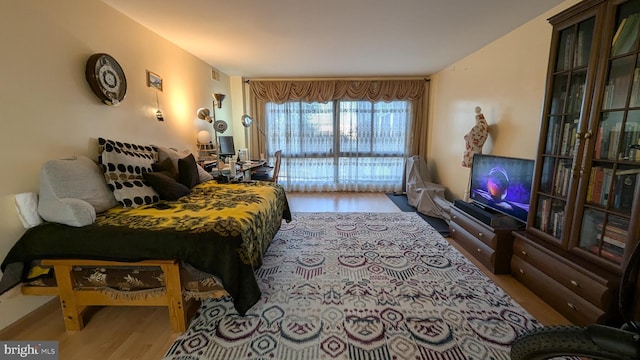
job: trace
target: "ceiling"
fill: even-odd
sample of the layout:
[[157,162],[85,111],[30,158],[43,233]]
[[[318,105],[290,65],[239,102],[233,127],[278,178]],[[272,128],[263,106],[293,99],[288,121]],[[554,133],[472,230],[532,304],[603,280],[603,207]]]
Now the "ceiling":
[[102,1],[230,76],[274,78],[279,77],[351,77],[420,76],[433,74],[561,3],[562,0],[304,0],[107,0]]

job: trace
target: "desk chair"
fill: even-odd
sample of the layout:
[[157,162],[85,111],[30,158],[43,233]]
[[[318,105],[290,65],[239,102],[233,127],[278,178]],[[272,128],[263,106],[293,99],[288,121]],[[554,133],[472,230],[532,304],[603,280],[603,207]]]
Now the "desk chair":
[[283,151],[279,150],[275,152],[275,163],[273,168],[267,167],[263,167],[256,170],[251,176],[251,180],[269,181],[277,183],[281,162],[282,152]]

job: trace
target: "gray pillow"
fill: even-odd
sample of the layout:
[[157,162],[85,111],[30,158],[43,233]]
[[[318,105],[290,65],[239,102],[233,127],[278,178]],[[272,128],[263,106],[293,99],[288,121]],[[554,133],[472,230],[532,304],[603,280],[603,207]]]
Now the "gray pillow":
[[42,166],[40,176],[40,189],[38,207],[38,212],[45,221],[56,222],[73,226],[83,226],[91,224],[95,219],[96,214],[116,206],[117,202],[107,185],[103,174],[99,166],[92,160],[83,156],[74,158],[53,160],[47,162]]
[[[158,161],[161,162],[164,160],[169,159],[172,161],[176,169],[178,169],[178,160],[184,158],[190,154],[192,154],[189,150],[179,151],[173,149],[162,146],[154,145],[158,152]],[[213,176],[196,163],[198,174],[198,184],[213,179]]]

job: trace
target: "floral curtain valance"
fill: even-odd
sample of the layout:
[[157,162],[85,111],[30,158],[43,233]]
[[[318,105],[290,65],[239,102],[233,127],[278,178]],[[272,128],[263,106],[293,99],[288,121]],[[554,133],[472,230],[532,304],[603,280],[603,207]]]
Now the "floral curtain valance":
[[[423,155],[426,159],[427,151],[427,108],[429,93],[429,79],[359,80],[336,79],[332,80],[270,80],[266,81],[254,80],[248,80],[251,113],[258,128],[265,129],[265,107],[268,102],[281,103],[289,101],[318,102],[322,103],[339,100],[354,100],[385,101],[402,100],[411,101],[413,110],[410,149],[410,155]],[[261,153],[267,153],[265,139],[257,130],[250,134],[250,156],[255,159]]]
[[400,100],[417,100],[424,96],[427,82],[423,79],[415,80],[375,80],[371,81],[365,80],[360,81],[348,80],[287,81],[249,81],[249,85],[252,95],[257,101],[282,103],[288,101],[324,102],[342,99],[353,100],[385,101]]

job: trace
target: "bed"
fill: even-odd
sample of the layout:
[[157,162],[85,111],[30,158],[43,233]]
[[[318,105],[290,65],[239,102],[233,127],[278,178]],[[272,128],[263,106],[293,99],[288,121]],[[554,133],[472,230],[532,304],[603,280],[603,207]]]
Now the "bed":
[[184,262],[203,272],[219,277],[225,290],[233,299],[235,307],[240,314],[244,314],[260,298],[260,291],[253,271],[261,266],[261,258],[283,221],[292,219],[284,191],[278,184],[263,182],[228,184],[219,184],[213,180],[194,186],[190,194],[175,201],[162,201],[135,208],[116,207],[98,215],[94,224],[82,227],[74,227],[56,223],[47,222],[28,230],[12,248],[1,265],[5,277],[13,278],[17,281],[29,281],[30,264],[38,260],[44,260],[46,265],[53,265],[51,261],[55,259],[75,259],[76,262],[60,262],[69,266],[101,266],[118,264],[86,261],[88,260],[113,261],[122,263],[146,261],[149,266],[173,265],[176,272],[180,262]]
[[[160,305],[169,307],[172,329],[184,332],[186,324],[185,292],[182,272],[186,264],[201,273],[214,275],[232,298],[236,309],[241,316],[258,301],[261,295],[254,271],[261,266],[262,257],[283,221],[291,221],[291,215],[284,190],[280,185],[268,182],[254,182],[223,184],[210,180],[194,185],[189,194],[173,200],[162,200],[136,207],[115,206],[96,215],[94,223],[84,226],[71,226],[54,222],[45,222],[27,230],[9,252],[0,266],[3,276],[0,282],[0,293],[22,282],[32,282],[39,278],[55,276],[56,282],[37,286],[23,286],[23,293],[31,295],[59,295],[68,330],[80,330],[83,326],[81,312],[88,305]],[[106,267],[134,267],[159,269],[165,289],[154,292],[146,289],[145,296],[115,296],[107,294],[104,289],[92,289],[85,293],[71,275],[75,267],[101,268]]]

